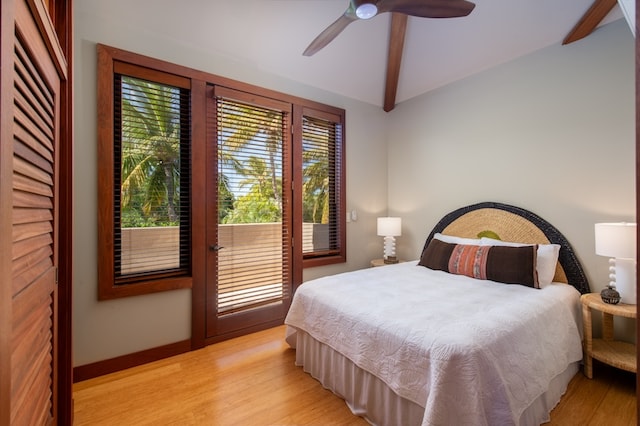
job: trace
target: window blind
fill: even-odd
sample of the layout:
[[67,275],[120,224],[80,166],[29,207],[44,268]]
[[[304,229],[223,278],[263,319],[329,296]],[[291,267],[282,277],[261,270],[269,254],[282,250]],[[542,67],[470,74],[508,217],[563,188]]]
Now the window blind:
[[188,274],[190,270],[190,97],[189,90],[118,74],[114,74],[114,188],[114,257],[116,284],[122,284],[147,279],[152,275],[174,276]]
[[303,172],[303,254],[307,257],[331,254],[339,249],[340,239],[339,212],[341,195],[340,190],[342,155],[339,143],[342,139],[342,128],[341,124],[331,120],[309,116],[303,116],[302,132]]
[[289,149],[283,138],[283,130],[288,127],[288,115],[282,111],[219,97],[216,101],[216,116],[218,144],[218,245],[222,248],[218,251],[217,272],[217,309],[221,315],[281,301],[289,295],[289,260],[290,246],[286,230],[290,219],[286,199],[283,195],[283,181],[289,155]]

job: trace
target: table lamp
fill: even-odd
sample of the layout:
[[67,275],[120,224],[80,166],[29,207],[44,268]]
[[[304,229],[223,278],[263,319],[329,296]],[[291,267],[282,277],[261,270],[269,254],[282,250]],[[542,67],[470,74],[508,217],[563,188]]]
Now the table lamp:
[[401,236],[401,218],[397,217],[381,217],[377,219],[377,236],[384,236],[384,263],[388,264],[399,263],[395,253],[395,236]]
[[595,224],[595,250],[598,255],[610,257],[609,277],[611,281],[610,285],[615,287],[620,294],[622,303],[631,304],[636,304],[636,223],[631,223],[622,222],[618,223],[599,223]]

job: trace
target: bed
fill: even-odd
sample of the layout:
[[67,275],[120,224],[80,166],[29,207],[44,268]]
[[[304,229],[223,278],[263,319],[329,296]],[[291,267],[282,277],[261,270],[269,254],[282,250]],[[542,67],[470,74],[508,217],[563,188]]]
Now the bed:
[[286,340],[296,351],[296,363],[326,387],[345,400],[352,412],[377,425],[538,425],[549,420],[549,414],[561,398],[582,361],[580,294],[589,292],[589,285],[582,268],[566,238],[553,226],[530,211],[501,203],[485,202],[460,208],[444,216],[430,232],[418,260],[339,274],[306,282],[297,289],[286,319]]

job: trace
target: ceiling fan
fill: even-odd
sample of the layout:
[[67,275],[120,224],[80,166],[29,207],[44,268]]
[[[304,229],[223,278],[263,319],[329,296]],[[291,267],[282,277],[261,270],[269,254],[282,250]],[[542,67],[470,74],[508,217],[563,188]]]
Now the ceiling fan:
[[316,37],[302,54],[306,56],[312,56],[327,45],[341,33],[350,23],[360,19],[366,20],[382,13],[389,12],[419,17],[434,18],[449,18],[466,16],[474,9],[475,4],[465,0],[350,0],[347,10],[339,18]]

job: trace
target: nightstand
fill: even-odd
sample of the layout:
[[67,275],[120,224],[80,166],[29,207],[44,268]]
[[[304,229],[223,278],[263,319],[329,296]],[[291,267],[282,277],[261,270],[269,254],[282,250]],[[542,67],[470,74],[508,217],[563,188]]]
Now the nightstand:
[[[390,265],[385,263],[384,264],[384,259],[382,258],[378,259],[372,259],[370,263],[372,267],[376,267]],[[402,263],[406,261],[400,259],[398,263]]]
[[[617,368],[636,373],[636,347],[634,344],[613,340],[613,316],[636,318],[636,305],[624,304],[608,304],[602,301],[599,293],[589,293],[581,296],[584,331],[584,375],[589,378],[593,378],[592,363],[593,358]],[[602,311],[602,329],[603,337],[599,339],[593,339],[592,332],[592,310]]]

